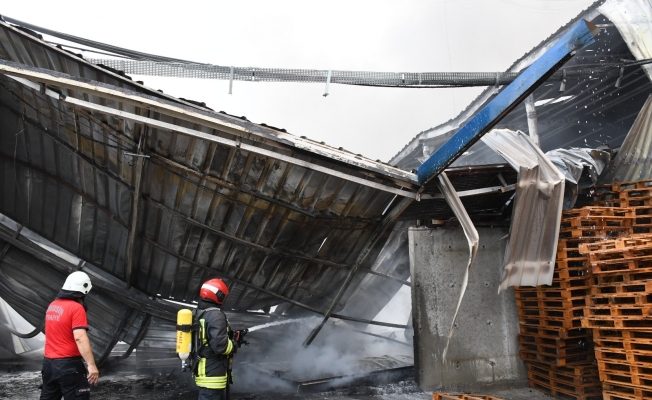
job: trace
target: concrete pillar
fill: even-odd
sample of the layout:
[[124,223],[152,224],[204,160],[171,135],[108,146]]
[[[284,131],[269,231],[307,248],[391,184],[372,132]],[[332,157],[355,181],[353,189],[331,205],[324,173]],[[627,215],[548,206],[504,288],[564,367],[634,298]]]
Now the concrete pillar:
[[486,389],[526,385],[527,378],[524,363],[519,359],[517,336],[519,329],[513,289],[497,294],[501,275],[505,244],[505,240],[501,240],[509,231],[505,228],[478,228],[480,239],[476,260],[470,274],[468,287],[459,312],[455,332],[451,340],[446,360],[441,359],[460,292],[462,280],[469,253],[467,241],[461,228],[438,228],[412,227],[409,231],[409,250],[411,273],[415,358],[415,365],[418,383],[423,390],[468,390],[476,393]]

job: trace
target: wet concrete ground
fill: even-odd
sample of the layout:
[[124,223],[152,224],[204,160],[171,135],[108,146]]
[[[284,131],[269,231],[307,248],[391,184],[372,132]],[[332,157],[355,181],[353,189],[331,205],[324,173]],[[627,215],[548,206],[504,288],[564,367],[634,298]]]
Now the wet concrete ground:
[[[170,380],[160,377],[123,374],[114,374],[102,377],[93,388],[92,400],[128,399],[151,400],[188,400],[197,398],[196,390],[193,384],[186,379],[182,381]],[[413,380],[406,380],[401,382],[371,387],[367,386],[350,388],[326,392],[298,394],[294,393],[274,393],[262,391],[255,393],[233,393],[232,400],[298,400],[319,399],[342,400],[363,400],[367,399],[390,400],[424,400],[432,398],[432,393],[420,391]],[[0,399],[17,400],[34,400],[39,399],[41,378],[39,371],[23,371],[0,374]],[[529,388],[516,388],[486,393],[505,399],[514,400],[545,400],[554,398]]]

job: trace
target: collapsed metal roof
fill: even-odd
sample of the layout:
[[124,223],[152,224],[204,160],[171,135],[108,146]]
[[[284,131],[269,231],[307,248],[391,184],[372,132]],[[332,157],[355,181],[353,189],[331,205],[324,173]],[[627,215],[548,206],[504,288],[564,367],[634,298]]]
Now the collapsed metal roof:
[[[91,332],[99,356],[105,355],[117,340],[132,341],[145,335],[152,311],[139,309],[111,292],[122,287],[125,293],[189,302],[196,300],[200,284],[209,277],[226,277],[231,293],[224,307],[244,312],[279,306],[277,314],[296,315],[306,311],[321,314],[331,303],[338,311],[370,269],[391,231],[400,197],[415,198],[415,174],[363,157],[164,95],[44,42],[35,35],[0,21],[0,162],[2,166],[0,212],[27,229],[85,261],[84,269],[111,276],[113,288],[93,295],[100,306],[89,324],[109,324]],[[1,238],[12,245],[0,267],[5,276],[0,295],[37,327],[47,305],[73,266],[64,264],[57,269],[28,250],[14,248],[21,236],[19,229],[5,231]],[[41,282],[51,289],[35,294],[30,279]],[[17,266],[25,265],[34,275],[20,280],[15,277],[24,271]],[[382,278],[399,287],[406,276]],[[173,319],[171,312],[158,312],[157,318]],[[28,308],[20,303],[27,297],[34,304]]]

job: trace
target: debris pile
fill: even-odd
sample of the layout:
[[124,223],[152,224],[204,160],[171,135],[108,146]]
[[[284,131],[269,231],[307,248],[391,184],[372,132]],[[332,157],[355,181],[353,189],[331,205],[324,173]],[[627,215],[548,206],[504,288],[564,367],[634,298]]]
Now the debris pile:
[[593,272],[594,280],[582,323],[584,327],[592,329],[596,356],[605,399],[612,400],[640,398],[652,398],[652,234],[641,234],[625,238],[582,245],[580,251],[589,256]]

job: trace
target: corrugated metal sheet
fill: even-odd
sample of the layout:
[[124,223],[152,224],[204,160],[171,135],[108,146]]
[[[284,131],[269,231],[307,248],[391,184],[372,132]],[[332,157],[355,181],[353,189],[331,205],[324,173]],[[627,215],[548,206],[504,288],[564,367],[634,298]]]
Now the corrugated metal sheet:
[[650,156],[652,153],[652,96],[650,96],[641,110],[618,153],[603,175],[600,175],[599,184],[605,184],[617,182],[629,182],[639,180],[643,180],[652,178],[652,160]]
[[512,214],[509,239],[505,253],[504,269],[499,292],[511,286],[535,286],[552,283],[564,196],[564,176],[547,158],[539,148],[531,142],[528,136],[519,131],[515,132],[507,130],[493,130],[482,138],[484,142],[507,160],[519,173],[514,206]]
[[477,253],[479,241],[479,235],[453,186],[444,171],[441,174],[437,175],[439,187],[445,197],[448,204],[455,214],[463,230],[469,245],[469,259],[464,273],[460,290],[460,294],[450,326],[446,344],[442,354],[442,359],[446,359],[451,337],[453,335],[459,310],[468,284],[469,274],[474,262]]

